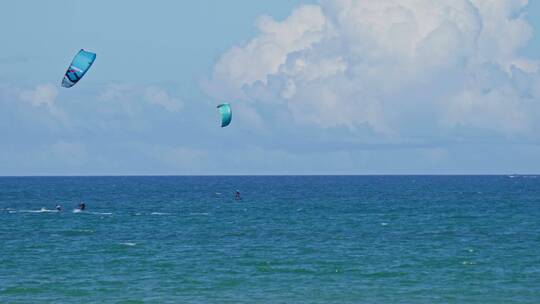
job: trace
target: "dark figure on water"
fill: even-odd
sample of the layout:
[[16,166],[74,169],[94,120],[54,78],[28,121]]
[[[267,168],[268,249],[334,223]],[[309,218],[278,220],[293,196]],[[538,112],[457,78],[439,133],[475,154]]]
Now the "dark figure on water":
[[86,207],[85,203],[81,202],[79,205],[79,209],[82,211],[84,211]]
[[240,193],[237,189],[235,192],[235,198],[236,200],[240,200],[241,198]]

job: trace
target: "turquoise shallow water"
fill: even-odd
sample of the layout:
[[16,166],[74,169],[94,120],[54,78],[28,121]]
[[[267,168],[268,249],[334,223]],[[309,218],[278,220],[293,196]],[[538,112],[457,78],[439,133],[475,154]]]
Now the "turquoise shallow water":
[[[395,176],[321,177],[72,177],[0,178],[0,303],[540,303],[540,179],[532,176]],[[38,211],[42,208],[52,209],[58,201],[68,210],[62,213]],[[89,209],[83,213],[71,212],[82,199]],[[235,202],[233,192],[236,188],[242,192],[243,200]]]

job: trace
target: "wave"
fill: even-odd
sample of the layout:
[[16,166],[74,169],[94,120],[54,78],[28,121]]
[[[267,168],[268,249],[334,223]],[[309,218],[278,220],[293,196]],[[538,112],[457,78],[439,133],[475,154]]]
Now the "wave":
[[207,216],[210,214],[208,213],[190,213],[191,216],[198,215]]
[[108,212],[87,212],[88,214],[97,215],[111,215],[114,213]]
[[151,215],[170,215],[170,213],[155,212],[152,212]]
[[135,246],[138,244],[131,242],[122,242],[124,243],[120,243],[120,245],[129,246]]
[[86,211],[78,209],[75,209],[71,212],[76,213],[81,213],[93,215],[111,215],[114,213],[108,212],[100,212]]
[[[21,210],[13,212],[13,213],[17,212],[24,213],[58,213],[59,211],[55,209],[53,210],[48,209],[44,208],[42,208],[38,210]],[[10,213],[12,213],[11,210]]]
[[76,229],[72,231],[87,233],[93,233],[96,231],[89,229]]

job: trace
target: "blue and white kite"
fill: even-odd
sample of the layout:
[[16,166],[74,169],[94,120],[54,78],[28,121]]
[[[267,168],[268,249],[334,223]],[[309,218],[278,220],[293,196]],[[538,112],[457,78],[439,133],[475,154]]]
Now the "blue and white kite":
[[232,111],[230,106],[228,103],[224,103],[217,106],[221,115],[221,127],[225,127],[229,125],[231,123],[232,117]]
[[69,88],[76,84],[86,73],[89,70],[96,58],[96,54],[81,49],[78,53],[74,58],[65,74],[65,75],[62,81],[62,87]]

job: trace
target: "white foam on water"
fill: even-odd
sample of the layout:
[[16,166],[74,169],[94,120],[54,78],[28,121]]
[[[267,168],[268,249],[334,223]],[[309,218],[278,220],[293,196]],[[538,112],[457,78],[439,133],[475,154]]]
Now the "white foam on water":
[[170,213],[155,212],[152,212],[151,215],[170,215]]
[[114,213],[108,212],[88,212],[88,214],[97,215],[111,215]]
[[136,243],[128,242],[123,242],[125,243],[120,243],[120,245],[130,246],[134,246],[138,245]]
[[76,213],[81,213],[84,211],[79,209],[75,209],[71,212]]
[[207,216],[210,214],[208,213],[190,213],[190,215],[192,215],[193,216],[194,215],[198,215]]
[[380,224],[383,226],[387,226],[389,224],[385,222],[384,222]]
[[73,231],[79,232],[92,233],[95,232],[93,231],[95,230],[87,229],[78,229]]
[[26,213],[56,213],[60,211],[56,210],[51,210],[44,208],[39,209],[41,210],[20,210],[17,212]]

